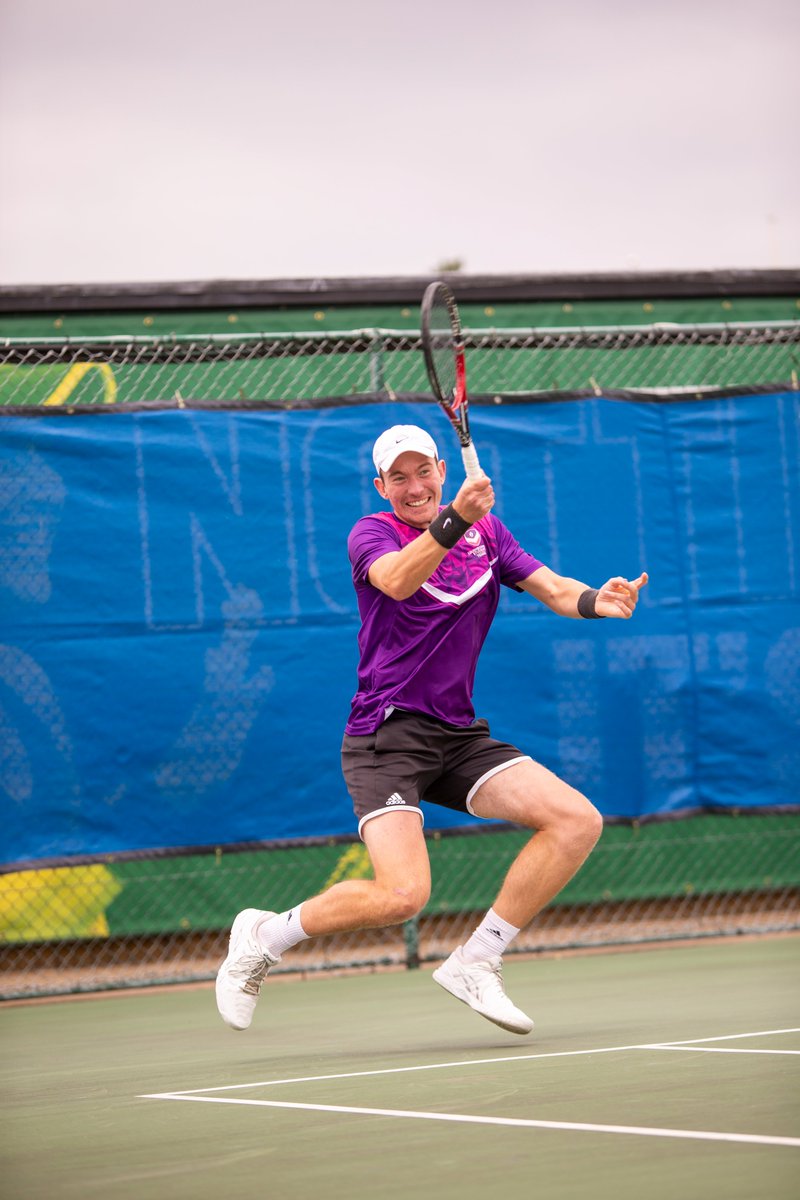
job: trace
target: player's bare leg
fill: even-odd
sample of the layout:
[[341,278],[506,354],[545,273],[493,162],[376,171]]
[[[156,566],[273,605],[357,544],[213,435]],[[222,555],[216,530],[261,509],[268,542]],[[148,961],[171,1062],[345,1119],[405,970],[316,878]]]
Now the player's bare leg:
[[434,974],[436,982],[486,1018],[512,1032],[524,1034],[533,1029],[533,1021],[506,997],[502,977],[502,953],[510,941],[564,886],[584,862],[600,835],[603,819],[588,800],[541,765],[526,759],[499,772],[484,783],[473,798],[472,808],[476,815],[510,821],[538,830],[511,865],[494,905],[464,947],[458,947]]
[[270,969],[279,962],[282,952],[302,939],[323,934],[399,924],[413,916],[427,903],[431,887],[430,868],[419,812],[391,810],[365,823],[363,833],[375,875],[371,880],[346,880],[280,914],[250,908],[240,912],[234,921],[229,942],[229,952],[218,973],[216,983],[217,1007],[223,1019],[232,1029],[243,1030],[250,1026],[263,982]]
[[394,810],[371,819],[362,826],[362,837],[369,853],[374,873],[374,880],[346,880],[303,904],[303,926],[309,936],[399,924],[417,914],[427,904],[431,887],[430,865],[419,812]]
[[589,856],[602,832],[602,817],[589,800],[542,765],[531,760],[523,760],[494,775],[481,786],[471,803],[475,815],[509,821],[537,831],[511,865],[493,907],[497,913],[512,925],[522,929],[563,888]]

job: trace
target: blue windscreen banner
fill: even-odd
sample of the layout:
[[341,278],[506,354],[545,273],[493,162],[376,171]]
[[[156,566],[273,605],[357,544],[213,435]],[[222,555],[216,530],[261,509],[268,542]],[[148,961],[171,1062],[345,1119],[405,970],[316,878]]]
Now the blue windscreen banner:
[[[298,411],[151,411],[0,418],[0,783],[3,807],[1,861],[8,864],[117,853],[354,834],[355,823],[340,769],[340,743],[356,678],[358,620],[346,549],[347,534],[358,516],[384,507],[373,486],[372,444],[382,429],[397,422],[426,424],[450,467],[445,498],[457,491],[461,459],[451,430],[435,404],[378,403]],[[633,620],[580,621],[559,617],[526,595],[506,589],[479,667],[474,703],[496,736],[511,741],[588,795],[608,818],[640,820],[708,809],[765,809],[800,803],[800,410],[797,392],[658,402],[598,399],[476,407],[472,425],[482,464],[494,481],[499,514],[523,546],[558,572],[598,586],[612,575],[651,575]],[[428,830],[471,820],[427,805]]]

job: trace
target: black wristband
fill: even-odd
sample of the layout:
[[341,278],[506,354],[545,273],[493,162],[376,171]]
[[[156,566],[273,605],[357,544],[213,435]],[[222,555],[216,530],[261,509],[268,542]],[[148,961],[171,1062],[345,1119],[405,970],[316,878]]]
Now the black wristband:
[[428,527],[428,531],[439,544],[448,550],[454,547],[466,531],[470,528],[472,523],[464,520],[456,511],[450,503],[437,516]]
[[596,612],[596,601],[598,593],[598,589],[589,588],[582,592],[577,601],[577,610],[580,616],[586,619],[603,619],[603,615]]

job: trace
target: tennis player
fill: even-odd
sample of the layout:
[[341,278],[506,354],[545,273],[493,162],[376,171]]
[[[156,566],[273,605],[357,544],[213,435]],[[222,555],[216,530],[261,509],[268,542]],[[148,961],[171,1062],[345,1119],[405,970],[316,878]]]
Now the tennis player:
[[375,878],[343,881],[279,914],[247,908],[233,921],[228,954],[217,975],[216,992],[219,1012],[228,1026],[241,1031],[250,1025],[263,980],[285,951],[311,936],[399,924],[419,913],[430,897],[430,866],[423,830],[423,803],[513,823],[536,831],[510,867],[494,903],[472,934],[433,974],[433,980],[480,1015],[512,1033],[528,1034],[534,1022],[505,995],[501,956],[517,934],[561,890],[589,855],[601,832],[602,817],[588,799],[515,746],[492,737],[486,721],[475,717],[471,698],[477,661],[498,605],[501,584],[527,593],[560,615],[578,619],[631,618],[647,574],[630,581],[617,575],[598,589],[555,573],[521,548],[492,510],[496,499],[489,477],[464,481],[451,505],[440,506],[447,469],[430,434],[417,426],[395,426],[381,434],[374,445],[375,488],[390,510],[361,518],[350,532],[348,546],[360,615],[358,684],[342,745],[343,771]]

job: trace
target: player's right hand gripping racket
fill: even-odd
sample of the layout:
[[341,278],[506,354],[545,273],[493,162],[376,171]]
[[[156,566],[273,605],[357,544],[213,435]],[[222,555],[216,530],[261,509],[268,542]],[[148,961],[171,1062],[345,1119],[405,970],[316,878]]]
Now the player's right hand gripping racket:
[[434,395],[453,426],[459,439],[465,471],[468,478],[476,478],[483,475],[471,437],[469,427],[464,344],[459,314],[452,290],[444,282],[433,282],[426,288],[421,305],[421,327],[423,350],[428,375]]

